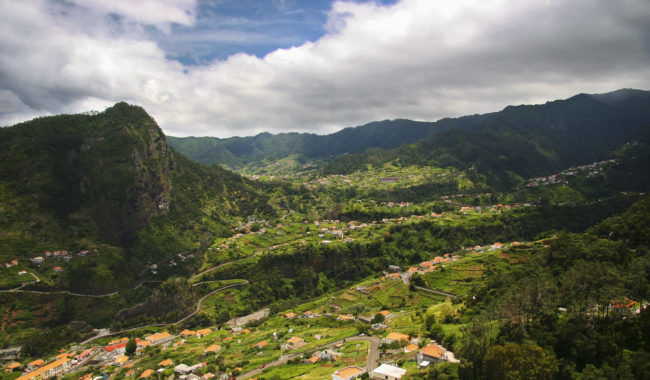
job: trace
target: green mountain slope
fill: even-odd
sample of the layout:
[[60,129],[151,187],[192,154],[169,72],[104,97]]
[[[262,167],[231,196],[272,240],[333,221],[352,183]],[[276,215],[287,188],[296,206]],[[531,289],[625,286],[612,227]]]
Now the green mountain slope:
[[193,160],[207,164],[222,164],[235,169],[239,169],[246,165],[257,161],[282,159],[291,155],[298,155],[309,159],[324,158],[346,153],[361,153],[371,146],[386,149],[396,148],[405,143],[412,143],[429,136],[437,131],[444,130],[452,126],[448,123],[430,123],[399,119],[374,122],[354,128],[347,128],[333,134],[323,136],[305,133],[285,133],[274,135],[267,133],[262,133],[253,137],[235,137],[224,139],[220,139],[212,137],[188,137],[184,138],[168,137],[169,144],[175,149]]
[[[208,167],[195,163],[176,153],[168,146],[164,135],[155,122],[142,108],[119,103],[99,114],[64,115],[37,119],[0,130],[0,260],[41,256],[48,250],[64,249],[72,251],[104,246],[98,257],[74,261],[59,279],[61,285],[77,288],[88,287],[92,289],[113,288],[117,279],[129,277],[147,262],[159,262],[179,252],[197,248],[197,243],[228,231],[242,218],[254,213],[273,213],[264,196],[245,179],[215,166]],[[109,251],[113,253],[106,281],[91,281],[93,270],[97,270],[102,254]]]
[[600,95],[578,95],[569,99],[531,106],[509,106],[500,112],[486,115],[468,128],[450,128],[417,143],[389,151],[375,149],[363,154],[338,157],[326,167],[325,173],[348,173],[363,169],[369,164],[375,165],[398,159],[402,165],[426,165],[442,167],[453,167],[463,170],[472,168],[486,177],[488,183],[498,189],[507,189],[522,183],[523,179],[552,173],[570,166],[592,162],[626,142],[647,135],[646,131],[650,126],[650,92],[636,90],[622,90]]

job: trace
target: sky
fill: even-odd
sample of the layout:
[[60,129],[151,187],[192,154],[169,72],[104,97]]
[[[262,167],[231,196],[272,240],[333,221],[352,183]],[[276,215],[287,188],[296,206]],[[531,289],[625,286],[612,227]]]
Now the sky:
[[583,93],[601,93],[623,88],[650,89],[650,0],[389,0],[373,1],[281,0],[0,0],[0,125],[7,126],[39,116],[104,109],[122,100],[145,108],[167,135],[228,137],[294,131],[324,134],[377,120],[402,118],[432,121],[442,118],[497,111],[511,104],[535,104]]

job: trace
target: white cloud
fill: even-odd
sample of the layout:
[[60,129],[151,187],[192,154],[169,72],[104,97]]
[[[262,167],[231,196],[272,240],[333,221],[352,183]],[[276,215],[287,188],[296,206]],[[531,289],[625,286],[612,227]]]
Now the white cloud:
[[167,59],[164,51],[146,37],[137,26],[117,27],[107,13],[116,13],[139,25],[155,25],[160,28],[171,23],[191,24],[195,18],[193,1],[164,2],[160,12],[151,8],[152,0],[128,8],[134,2],[84,1],[66,13],[46,2],[0,2],[7,11],[0,15],[0,125],[12,122],[19,116],[76,111],[124,100],[144,106],[167,133],[175,135],[249,135],[264,131],[278,132],[294,130],[324,133],[374,120],[402,117],[423,120],[498,110],[509,104],[538,102],[584,92],[603,92],[625,87],[650,89],[649,33],[650,3],[642,0],[628,0],[611,4],[606,0],[575,0],[570,2],[547,0],[459,0],[455,1],[405,0],[389,7],[370,3],[336,2],[330,12],[327,36],[294,48],[276,50],[262,58],[241,53],[203,66],[186,67]]

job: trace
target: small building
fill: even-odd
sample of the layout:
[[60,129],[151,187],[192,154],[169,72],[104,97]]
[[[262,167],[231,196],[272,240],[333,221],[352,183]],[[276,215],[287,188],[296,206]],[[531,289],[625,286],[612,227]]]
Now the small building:
[[209,334],[212,333],[212,330],[208,328],[204,329],[198,330],[196,331],[196,335],[199,339],[200,338]]
[[169,366],[173,364],[173,361],[170,359],[165,359],[159,363],[160,366],[165,367]]
[[209,346],[205,349],[204,353],[217,353],[219,350],[220,352],[221,347],[222,346],[214,344]]
[[31,263],[36,264],[42,264],[44,259],[40,256],[32,258],[29,259]]
[[160,332],[162,333],[157,333],[146,337],[145,339],[149,341],[153,344],[157,344],[170,343],[173,338],[174,337],[167,332]]
[[393,380],[399,380],[406,374],[407,370],[384,363],[378,367],[371,371],[370,376],[371,379]]
[[284,314],[284,317],[288,319],[292,319],[296,317],[296,314],[292,312],[287,312],[289,313]]
[[120,355],[116,357],[115,357],[113,361],[113,364],[117,366],[121,366],[126,363],[129,359],[129,357],[124,355]]
[[396,332],[390,332],[386,337],[382,339],[382,344],[390,344],[396,341],[404,341],[408,342],[409,341],[409,337],[408,335]]
[[350,380],[358,377],[367,371],[363,369],[358,367],[346,367],[335,372],[332,376],[332,380]]
[[184,330],[180,332],[180,336],[185,337],[193,336],[196,335],[196,331],[188,330],[189,329],[184,329]]
[[259,342],[253,345],[253,346],[258,348],[261,349],[267,346],[269,344],[265,341],[260,341],[262,342]]
[[21,364],[17,362],[12,362],[7,366],[7,370],[10,371],[10,372],[20,368],[21,366]]
[[148,378],[152,375],[156,373],[154,370],[150,369],[146,369],[139,377],[140,378]]
[[423,362],[434,362],[448,361],[448,355],[447,351],[442,346],[435,344],[431,344],[422,348],[417,356],[417,363],[420,364]]

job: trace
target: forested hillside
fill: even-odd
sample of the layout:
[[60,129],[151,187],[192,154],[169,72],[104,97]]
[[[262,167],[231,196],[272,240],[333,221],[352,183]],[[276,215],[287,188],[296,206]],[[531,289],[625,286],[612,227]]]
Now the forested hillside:
[[[190,249],[196,249],[201,241],[228,232],[238,221],[252,214],[273,214],[266,197],[246,180],[237,175],[215,166],[207,167],[190,161],[169,148],[164,135],[155,122],[142,108],[119,103],[101,113],[53,116],[41,118],[14,126],[0,129],[0,195],[2,202],[0,257],[4,260],[42,256],[45,251],[65,250],[71,253],[96,249],[114,253],[108,264],[97,267],[103,256],[83,258],[84,264],[74,266],[63,274],[64,282],[75,288],[101,289],[114,287],[116,278],[123,279],[149,261],[162,259]],[[92,271],[105,272],[107,265],[110,274],[104,281],[92,280]]]
[[424,165],[442,167],[452,167],[462,170],[471,168],[485,176],[489,184],[498,189],[505,190],[522,184],[524,179],[542,175],[547,175],[570,166],[588,163],[607,157],[608,152],[631,140],[640,140],[647,144],[647,131],[650,127],[650,94],[644,91],[632,90],[622,90],[597,96],[583,94],[567,99],[531,106],[509,106],[500,112],[483,116],[481,121],[466,129],[454,128],[434,135],[417,143],[388,151],[373,150],[364,154],[340,156],[325,168],[325,173],[349,173],[364,169],[369,165],[379,165],[396,159],[403,165]]

